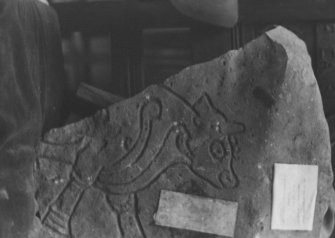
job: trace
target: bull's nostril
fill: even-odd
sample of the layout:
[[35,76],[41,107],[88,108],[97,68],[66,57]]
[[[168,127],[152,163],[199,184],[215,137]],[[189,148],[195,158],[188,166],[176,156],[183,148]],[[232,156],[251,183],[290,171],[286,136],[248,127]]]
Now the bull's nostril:
[[330,233],[333,231],[334,225],[334,211],[329,207],[327,210],[327,211],[324,216],[323,222],[323,226],[326,231]]

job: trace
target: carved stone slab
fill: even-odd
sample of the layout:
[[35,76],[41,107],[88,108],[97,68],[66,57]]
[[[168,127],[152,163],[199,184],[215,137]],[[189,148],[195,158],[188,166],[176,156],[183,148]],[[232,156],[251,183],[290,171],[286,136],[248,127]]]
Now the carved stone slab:
[[[35,168],[36,186],[36,198],[39,208],[36,214],[35,228],[30,237],[52,238],[59,237],[82,238],[157,238],[208,238],[217,236],[193,231],[157,226],[153,219],[158,206],[161,189],[239,203],[234,238],[316,238],[332,229],[331,221],[323,223],[325,214],[333,214],[330,205],[332,191],[332,172],[330,162],[330,147],[328,127],[324,115],[319,91],[304,43],[293,34],[282,27],[278,27],[248,44],[242,49],[230,52],[212,61],[187,68],[166,80],[164,84],[151,86],[135,97],[122,101],[99,112],[94,116],[47,133],[40,144]],[[310,164],[319,166],[319,182],[313,227],[312,231],[293,232],[271,230],[271,214],[273,171],[274,163]]]

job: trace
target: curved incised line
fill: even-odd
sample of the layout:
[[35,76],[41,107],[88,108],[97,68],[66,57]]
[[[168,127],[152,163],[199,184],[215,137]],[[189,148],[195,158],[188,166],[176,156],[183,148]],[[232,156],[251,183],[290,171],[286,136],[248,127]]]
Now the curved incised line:
[[67,141],[55,142],[49,140],[44,138],[40,141],[40,143],[51,146],[70,146],[75,145],[81,143],[84,137],[87,137],[87,135],[77,135],[79,136],[75,136],[75,139]]
[[[123,182],[116,182],[114,177],[110,176],[107,180],[109,185],[120,185],[133,182],[134,181],[151,166],[151,164],[156,161],[158,156],[164,148],[167,141],[172,133],[176,133],[176,137],[175,140],[177,145],[180,140],[182,140],[182,148],[176,147],[182,154],[189,155],[190,153],[187,146],[188,133],[183,125],[178,124],[171,126],[160,143],[158,147],[153,147],[157,150],[146,150],[138,157],[139,159],[125,172],[132,175],[131,179],[127,181],[125,178],[127,176],[122,176],[122,169],[126,168],[124,167],[114,169],[114,171],[121,172],[116,176]],[[152,159],[147,159],[150,158]]]
[[100,188],[105,192],[109,194],[120,195],[121,195],[138,192],[143,190],[147,187],[151,185],[153,183],[165,172],[171,167],[176,165],[179,164],[186,164],[183,162],[175,162],[168,164],[169,165],[159,167],[157,173],[153,174],[151,178],[146,178],[146,176],[142,176],[137,180],[130,184],[126,186],[125,185],[107,186],[109,185],[97,183],[96,186]]
[[233,176],[234,181],[231,186],[230,188],[234,188],[238,186],[239,184],[239,180],[237,174],[235,172],[233,165],[233,156],[230,163],[231,173],[232,178]]
[[129,180],[125,180],[125,178],[121,178],[123,182],[115,182],[115,181],[112,176],[111,178],[110,176],[106,177],[101,176],[100,178],[103,179],[103,183],[108,185],[109,186],[118,186],[120,185],[125,186],[125,185],[133,183],[135,181],[143,174],[149,169],[152,164],[157,158],[160,154],[164,148],[167,141],[172,133],[176,130],[174,126],[171,126],[161,142],[158,148],[158,149],[152,157],[151,159],[143,160],[143,162],[147,162],[147,166],[143,166],[145,169],[141,171],[138,171],[138,166],[133,166],[131,171],[128,173],[134,176]]
[[[162,152],[165,147],[165,143],[169,140],[170,136],[173,135],[173,140],[176,141],[178,134],[173,126],[168,131],[168,132],[160,146],[160,148],[157,152],[152,158],[149,163],[146,170],[141,171],[137,176],[126,182],[117,184],[107,180],[103,179],[102,181],[103,177],[99,177],[97,181],[96,185],[111,194],[126,194],[136,192],[143,189],[149,185],[154,181],[171,166],[177,164],[190,164],[190,159],[188,158],[184,161],[177,161],[181,159],[179,158],[171,160],[170,153],[167,153],[166,156],[161,156]],[[180,155],[185,156],[186,155]]]
[[233,169],[233,165],[231,161],[229,164],[229,173],[228,175],[231,180],[232,178],[232,180],[229,184],[221,179],[224,174],[224,171],[222,171],[219,175],[219,182],[220,180],[224,188],[234,188],[238,186],[239,182],[238,178],[234,170]]
[[[127,173],[132,175],[131,179],[127,181],[121,180],[122,176],[119,176],[107,169],[103,171],[101,175],[99,180],[102,181],[110,186],[115,185],[123,185],[134,181],[146,171],[153,161],[144,158],[150,157],[150,154],[159,154],[161,151],[163,146],[166,141],[167,137],[164,138],[160,146],[152,148],[159,148],[158,150],[154,151],[147,149],[150,138],[152,127],[152,121],[150,117],[147,121],[142,119],[145,113],[143,113],[144,109],[142,109],[140,114],[141,122],[141,135],[146,139],[139,139],[136,141],[144,141],[138,147],[136,142],[127,154],[123,155],[117,162],[112,164],[112,171],[116,171],[120,175],[120,171],[126,171]],[[186,110],[190,112],[189,116],[193,119],[192,115],[197,116],[197,112],[193,109],[191,105],[179,96],[169,89],[161,85],[161,97],[172,99],[178,101],[178,104],[181,104]],[[156,103],[159,107],[159,115],[161,112],[162,106],[159,99],[154,99],[157,101],[151,101]],[[123,182],[117,182],[114,180],[120,180]],[[111,168],[111,164],[107,167]],[[146,106],[144,104],[143,108]],[[120,178],[116,178],[116,176]]]
[[[155,119],[159,119],[161,115],[161,104],[159,100],[154,98],[146,102],[142,106],[139,113],[139,124],[140,126],[139,133],[136,140],[130,149],[123,155],[107,167],[113,167],[117,166],[118,167],[127,166],[132,164],[136,162],[143,153],[149,140],[151,134],[152,128],[152,121]],[[155,106],[157,110],[156,115],[145,115],[145,110],[151,106]],[[101,173],[101,177],[111,176],[112,173],[105,169]],[[140,144],[138,143],[143,142]]]
[[[238,179],[238,178],[234,170],[233,163],[234,155],[233,157],[232,145],[229,139],[228,137],[227,142],[229,145],[228,165],[228,173],[229,178],[233,179],[233,181],[227,181],[229,182],[227,185],[226,181],[222,181],[222,179],[221,179],[220,180],[222,184],[225,188],[233,188],[237,186],[239,182]],[[224,174],[224,171],[222,171],[219,176],[221,178],[223,174]]]
[[[61,158],[64,156],[63,152],[67,150],[71,152],[73,152],[68,148],[73,148],[72,150],[74,151],[74,145],[68,144],[60,145],[62,144],[53,144],[42,142],[41,141],[39,147],[37,150],[37,155],[38,159],[45,159],[61,163],[72,165],[74,165],[77,159],[76,157],[74,161],[68,160]],[[85,137],[81,137],[80,140],[76,141],[76,145],[80,146],[79,147],[79,152],[78,150],[77,155],[82,149],[84,147],[88,144],[85,140]],[[62,155],[60,156],[54,156],[56,155]],[[52,155],[48,155],[48,153],[50,154]]]

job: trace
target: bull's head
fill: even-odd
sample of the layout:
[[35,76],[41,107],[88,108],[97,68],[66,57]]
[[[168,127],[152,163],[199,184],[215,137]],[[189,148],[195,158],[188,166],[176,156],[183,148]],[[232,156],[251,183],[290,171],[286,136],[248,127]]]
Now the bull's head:
[[244,131],[244,125],[237,123],[229,122],[223,114],[214,108],[208,96],[205,94],[192,106],[198,115],[193,118],[193,126],[190,144],[191,151],[193,152],[192,169],[196,174],[217,188],[227,188],[235,187],[239,183],[232,164],[233,159],[236,155],[237,149],[237,141],[234,135]]

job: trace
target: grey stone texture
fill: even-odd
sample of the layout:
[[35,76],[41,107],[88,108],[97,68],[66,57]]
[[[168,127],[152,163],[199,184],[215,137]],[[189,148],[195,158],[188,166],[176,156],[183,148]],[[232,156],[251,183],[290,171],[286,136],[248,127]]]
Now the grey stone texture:
[[[192,66],[167,79],[163,85],[153,85],[134,97],[120,102],[98,112],[94,116],[46,133],[38,148],[38,157],[35,168],[37,213],[31,237],[50,238],[66,237],[77,238],[200,238],[220,237],[213,235],[155,225],[153,218],[158,206],[160,191],[167,190],[235,202],[239,204],[234,238],[324,238],[332,230],[334,194],[332,184],[333,180],[329,134],[318,86],[311,67],[311,61],[304,43],[292,33],[281,27],[276,27],[238,50],[231,51],[221,57],[205,63]],[[319,166],[318,190],[313,231],[278,231],[270,229],[271,219],[272,189],[274,163],[311,164]]]

